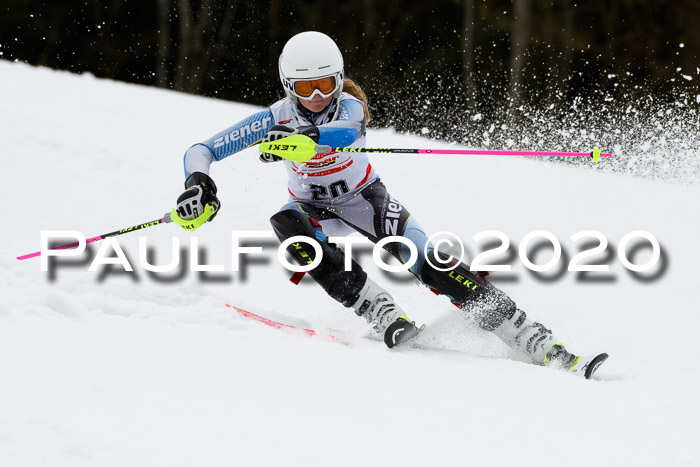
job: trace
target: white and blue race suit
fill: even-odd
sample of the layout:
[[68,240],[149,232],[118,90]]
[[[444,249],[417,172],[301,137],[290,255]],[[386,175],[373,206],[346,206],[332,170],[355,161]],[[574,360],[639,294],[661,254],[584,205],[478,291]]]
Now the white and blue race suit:
[[[320,222],[327,235],[345,235],[350,227],[376,242],[385,237],[394,235],[406,237],[416,245],[419,257],[410,270],[420,278],[424,261],[424,253],[427,237],[422,228],[400,202],[391,197],[371,165],[366,153],[342,152],[318,155],[303,164],[283,159],[288,175],[288,203],[281,208],[299,210]],[[188,149],[184,157],[185,177],[196,171],[208,174],[212,162],[219,161],[248,147],[262,139],[273,125],[281,124],[294,128],[306,125],[317,125],[320,133],[319,144],[335,147],[364,147],[366,139],[366,115],[363,103],[348,93],[343,93],[321,112],[311,113],[287,99],[280,100],[267,109],[254,114]],[[386,249],[405,264],[410,259],[410,252],[404,244],[390,243]]]

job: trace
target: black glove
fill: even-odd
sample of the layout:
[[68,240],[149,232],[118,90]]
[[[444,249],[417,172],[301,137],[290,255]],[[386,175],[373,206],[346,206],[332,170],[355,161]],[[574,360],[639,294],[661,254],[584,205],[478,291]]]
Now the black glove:
[[[260,143],[265,143],[275,141],[282,138],[296,134],[302,134],[311,138],[314,142],[318,143],[320,135],[318,127],[313,125],[299,127],[294,129],[285,125],[273,125]],[[261,152],[260,159],[263,162],[276,162],[282,160],[282,158],[273,154]]]
[[181,194],[177,200],[177,212],[182,219],[191,220],[196,218],[203,214],[206,204],[210,204],[214,208],[214,212],[208,220],[211,221],[216,215],[220,207],[220,201],[216,196],[217,188],[214,182],[208,175],[201,172],[194,172],[189,176],[185,182],[186,191]]

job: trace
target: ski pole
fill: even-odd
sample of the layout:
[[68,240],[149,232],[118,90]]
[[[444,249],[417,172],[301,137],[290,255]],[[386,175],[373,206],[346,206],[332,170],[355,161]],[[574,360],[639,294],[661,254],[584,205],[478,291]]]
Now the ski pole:
[[[103,240],[106,238],[121,235],[130,232],[144,229],[165,223],[175,223],[186,230],[194,230],[198,228],[202,225],[212,216],[215,211],[211,205],[206,204],[204,213],[195,219],[190,220],[182,219],[174,208],[168,213],[164,214],[162,218],[116,231],[100,235],[86,239],[86,244]],[[59,250],[66,249],[78,246],[80,242],[74,242],[51,248],[51,250]],[[30,258],[41,256],[41,251],[38,251],[17,257],[18,261]]]
[[592,152],[556,152],[534,151],[512,151],[457,149],[423,149],[401,148],[373,148],[351,147],[335,147],[317,144],[306,135],[296,134],[271,142],[260,144],[260,152],[270,153],[295,162],[305,162],[311,159],[316,155],[334,152],[394,153],[405,154],[440,154],[463,155],[487,155],[510,156],[535,156],[574,157],[591,157],[595,163],[599,162],[601,157],[611,157],[612,153],[602,153],[597,146]]
[[[164,223],[171,223],[171,213],[167,213],[160,219],[145,223],[111,232],[86,239],[86,244],[103,240],[106,238],[121,235],[130,232],[147,228]],[[42,251],[38,251],[17,257],[18,261],[40,256]],[[54,250],[59,250],[66,249],[78,246],[79,242],[71,242],[73,243],[65,244],[50,249]]]

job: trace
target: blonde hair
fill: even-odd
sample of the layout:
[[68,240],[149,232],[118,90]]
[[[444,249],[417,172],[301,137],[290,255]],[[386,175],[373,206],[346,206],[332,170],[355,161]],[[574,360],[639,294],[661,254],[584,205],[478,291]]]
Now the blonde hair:
[[371,119],[368,107],[367,97],[358,84],[357,84],[352,80],[348,78],[344,78],[343,83],[343,91],[349,93],[349,94],[363,102],[365,110],[366,118],[366,122],[369,122]]

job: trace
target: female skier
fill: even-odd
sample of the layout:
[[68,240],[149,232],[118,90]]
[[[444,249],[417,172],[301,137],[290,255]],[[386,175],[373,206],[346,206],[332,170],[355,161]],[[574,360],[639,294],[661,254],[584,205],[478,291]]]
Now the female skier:
[[[392,347],[415,336],[419,330],[388,292],[368,277],[359,264],[352,260],[352,269],[346,272],[344,252],[326,239],[339,225],[348,226],[375,242],[392,235],[403,236],[416,245],[420,256],[410,270],[419,280],[436,293],[448,296],[453,303],[470,314],[479,326],[493,332],[509,346],[525,353],[537,364],[548,365],[589,376],[597,366],[597,362],[586,371],[590,359],[578,357],[568,352],[552,333],[542,325],[529,319],[510,298],[464,264],[458,264],[452,273],[438,269],[423,256],[428,238],[422,228],[404,205],[392,197],[369,162],[366,153],[321,153],[305,163],[295,163],[271,154],[261,153],[262,162],[282,162],[287,169],[289,200],[271,219],[272,226],[280,241],[295,236],[306,236],[318,240],[323,252],[322,262],[308,273],[330,296],[369,321],[383,338],[387,346]],[[177,200],[180,217],[189,221],[205,215],[202,208],[208,204],[214,208],[212,220],[220,207],[215,182],[208,176],[210,164],[236,153],[260,141],[267,142],[300,133],[323,145],[364,147],[369,114],[365,95],[355,83],[344,77],[344,62],[340,50],[331,38],[319,32],[309,31],[294,36],[285,45],[279,59],[279,74],[286,96],[267,109],[254,114],[208,139],[189,148],[184,157],[186,191]],[[315,258],[315,249],[301,242],[301,249],[290,246],[287,251],[301,265]],[[404,244],[392,243],[385,248],[403,264],[410,257],[408,249]]]

